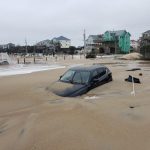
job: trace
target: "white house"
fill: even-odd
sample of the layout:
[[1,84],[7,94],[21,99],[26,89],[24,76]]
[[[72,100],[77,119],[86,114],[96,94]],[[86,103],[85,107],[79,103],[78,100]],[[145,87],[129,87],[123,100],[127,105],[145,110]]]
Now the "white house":
[[139,46],[139,42],[134,40],[129,41],[132,42],[130,44],[133,49],[136,50],[137,50]]
[[61,36],[60,37],[54,38],[51,40],[54,42],[59,42],[62,49],[63,48],[69,48],[71,45],[71,40],[65,37]]

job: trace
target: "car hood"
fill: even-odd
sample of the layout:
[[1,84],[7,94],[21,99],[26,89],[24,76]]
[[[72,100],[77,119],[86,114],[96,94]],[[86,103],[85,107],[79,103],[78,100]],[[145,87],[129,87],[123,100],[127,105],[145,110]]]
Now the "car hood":
[[58,81],[54,83],[51,87],[51,91],[57,95],[65,97],[73,95],[73,94],[82,88],[83,88],[87,85],[78,84],[74,84]]

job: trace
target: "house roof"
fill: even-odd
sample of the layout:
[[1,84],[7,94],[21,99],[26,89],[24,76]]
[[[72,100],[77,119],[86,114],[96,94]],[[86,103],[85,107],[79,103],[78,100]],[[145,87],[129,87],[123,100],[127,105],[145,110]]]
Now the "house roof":
[[114,34],[116,36],[120,36],[125,33],[127,33],[127,31],[125,30],[119,30],[115,31],[107,31],[105,32],[110,32],[110,34]]
[[69,41],[71,40],[63,36],[58,37],[56,38],[57,37],[53,38],[54,41],[54,39],[59,41],[62,40]]
[[125,33],[126,33],[126,30],[117,30],[119,31],[115,31],[116,36],[120,36]]
[[50,40],[48,39],[46,40],[44,40],[37,43],[44,42],[50,42]]
[[145,34],[150,34],[150,30],[149,30],[145,32],[143,33]]
[[36,43],[37,45],[43,43],[50,43],[51,41],[47,39],[48,40],[39,41],[41,42]]
[[47,40],[49,39],[41,41],[35,44],[38,46],[47,46],[48,47],[53,46],[53,43],[52,45],[51,40]]
[[88,39],[89,38],[92,38],[94,40],[101,40],[99,39],[103,36],[101,35],[89,35]]

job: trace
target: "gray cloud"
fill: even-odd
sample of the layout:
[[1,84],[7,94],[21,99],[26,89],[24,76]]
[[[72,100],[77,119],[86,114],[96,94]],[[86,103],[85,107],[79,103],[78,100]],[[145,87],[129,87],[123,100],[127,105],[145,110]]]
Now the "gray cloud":
[[18,44],[24,44],[24,39],[27,38],[29,44],[33,44],[39,40],[50,39],[56,36],[63,35],[71,39],[73,45],[82,45],[83,43],[82,36],[84,27],[88,34],[98,34],[103,33],[107,30],[111,30],[126,29],[132,34],[132,38],[137,39],[141,34],[141,33],[150,28],[150,9],[149,11],[150,1],[148,0],[99,0],[37,0],[1,0],[0,9],[0,16],[1,20],[0,23],[0,44],[11,42]]

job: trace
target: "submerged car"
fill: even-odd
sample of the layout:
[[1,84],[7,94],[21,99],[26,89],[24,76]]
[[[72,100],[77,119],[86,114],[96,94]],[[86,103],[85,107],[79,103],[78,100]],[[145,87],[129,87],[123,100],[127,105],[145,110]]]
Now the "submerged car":
[[78,67],[74,67],[70,69],[62,75],[58,81],[53,84],[51,89],[54,94],[65,97],[73,97],[81,95],[86,93],[90,90],[98,86],[108,82],[111,81],[112,81],[112,73],[107,67],[99,65],[91,65],[93,66],[86,67],[82,66]]

